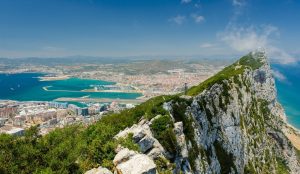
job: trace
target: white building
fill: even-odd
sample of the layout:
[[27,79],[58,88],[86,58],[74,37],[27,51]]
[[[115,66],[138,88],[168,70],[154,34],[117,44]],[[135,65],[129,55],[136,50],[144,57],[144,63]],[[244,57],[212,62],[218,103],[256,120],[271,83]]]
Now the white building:
[[24,135],[25,131],[24,129],[20,128],[14,128],[8,131],[5,132],[8,134],[13,135],[20,136]]

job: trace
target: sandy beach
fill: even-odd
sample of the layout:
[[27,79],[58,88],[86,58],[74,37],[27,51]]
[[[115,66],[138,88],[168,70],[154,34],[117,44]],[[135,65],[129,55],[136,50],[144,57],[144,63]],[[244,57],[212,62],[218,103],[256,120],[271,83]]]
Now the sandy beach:
[[296,128],[287,122],[287,119],[285,114],[284,114],[282,115],[281,116],[281,117],[285,123],[285,126],[284,126],[282,131],[291,142],[296,149],[300,150],[300,131]]
[[285,124],[287,124],[284,129],[283,131],[284,133],[294,146],[296,148],[299,150],[300,150],[300,131],[291,125],[287,123]]

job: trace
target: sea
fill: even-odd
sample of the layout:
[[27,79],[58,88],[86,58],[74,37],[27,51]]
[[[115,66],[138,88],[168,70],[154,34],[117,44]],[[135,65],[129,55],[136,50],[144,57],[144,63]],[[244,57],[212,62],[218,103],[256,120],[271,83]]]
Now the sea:
[[[20,73],[18,74],[0,74],[0,99],[5,99],[23,101],[52,101],[61,97],[72,97],[107,98],[134,99],[142,95],[139,93],[124,93],[82,92],[82,90],[91,88],[91,85],[112,85],[116,83],[98,80],[72,78],[64,80],[48,81],[40,81],[38,77],[42,76],[45,74],[35,73]],[[292,65],[287,65],[271,64],[272,68],[276,74],[275,78],[278,96],[278,99],[284,108],[287,116],[287,120],[291,125],[300,130],[300,64]],[[47,87],[48,91],[42,88]]]
[[283,106],[285,110],[287,116],[287,120],[291,125],[300,130],[300,65],[299,63],[297,64],[290,65],[286,65],[272,64],[271,66],[273,70],[274,71],[277,90],[278,99],[279,101]]
[[34,73],[19,73],[17,74],[0,74],[0,99],[14,100],[23,101],[52,101],[58,98],[65,97],[72,97],[76,98],[80,97],[95,98],[130,99],[134,99],[142,95],[139,93],[133,93],[111,92],[86,92],[80,91],[86,89],[92,89],[94,85],[112,85],[116,83],[99,80],[95,80],[76,78],[72,78],[63,80],[47,81],[40,81],[39,77],[46,74]]

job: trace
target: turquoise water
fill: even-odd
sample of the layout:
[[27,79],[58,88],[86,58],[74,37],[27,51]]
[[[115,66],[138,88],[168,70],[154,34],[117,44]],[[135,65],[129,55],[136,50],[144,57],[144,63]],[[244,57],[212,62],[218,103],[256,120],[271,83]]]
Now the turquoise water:
[[283,80],[276,79],[276,84],[278,92],[278,98],[280,102],[283,106],[286,112],[288,122],[295,127],[299,129],[300,129],[300,65],[298,64],[296,65],[272,65],[272,68],[277,71],[278,71],[285,76],[285,79]]
[[[116,83],[106,81],[74,78],[71,78],[66,80],[50,81],[39,81],[38,77],[44,75],[37,73],[22,73],[18,74],[0,74],[0,99],[6,99],[22,101],[51,101],[61,97],[79,97],[100,98],[111,98],[130,99],[134,99],[142,95],[138,93],[114,93],[92,92],[81,92],[80,90],[91,88],[90,85],[111,85]],[[43,87],[48,87],[48,91],[44,90]],[[60,90],[58,91],[51,91],[53,90]]]
[[[62,97],[79,97],[88,96],[91,98],[111,98],[134,99],[142,95],[141,94],[135,93],[106,93],[80,92],[80,90],[90,88],[90,85],[110,85],[115,83],[110,82],[95,80],[72,78],[67,80],[53,81],[41,81],[36,77],[42,76],[42,74],[34,73],[24,73],[20,74],[0,74],[0,99],[8,99],[22,101],[50,101]],[[282,65],[272,65],[273,69],[282,73],[287,78],[284,80],[280,80],[276,79],[276,84],[278,91],[278,99],[286,111],[288,122],[300,130],[300,65],[299,64],[290,66]],[[46,91],[42,88],[46,86],[52,86],[48,88],[50,91]],[[51,91],[52,90],[63,90],[61,91]]]

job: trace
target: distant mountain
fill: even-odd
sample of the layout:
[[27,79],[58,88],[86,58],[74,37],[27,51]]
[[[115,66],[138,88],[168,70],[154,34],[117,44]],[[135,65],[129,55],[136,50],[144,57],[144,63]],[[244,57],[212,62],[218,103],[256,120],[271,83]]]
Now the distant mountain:
[[235,59],[227,59],[216,57],[191,56],[142,56],[120,57],[105,57],[83,56],[79,55],[77,56],[60,57],[44,58],[35,57],[15,58],[0,58],[0,64],[4,64],[4,65],[13,67],[21,65],[44,65],[48,66],[63,65],[69,65],[92,64],[112,64],[129,63],[139,61],[174,61],[197,62],[201,62],[205,63],[223,65],[233,61]]
[[105,64],[120,63],[124,63],[132,61],[130,60],[132,59],[116,58],[94,57],[86,56],[85,56],[72,56],[68,57],[50,58],[39,58],[35,57],[21,58],[0,58],[0,64],[11,65],[19,65],[23,64],[38,65],[44,65],[51,66],[56,65],[75,64],[85,64],[83,63],[91,64],[95,64],[93,63],[100,64]]

